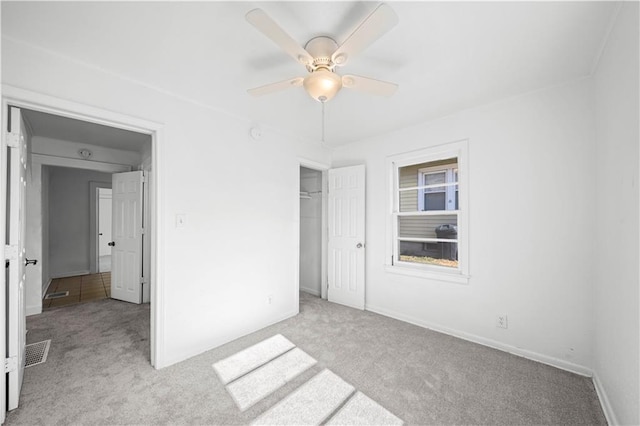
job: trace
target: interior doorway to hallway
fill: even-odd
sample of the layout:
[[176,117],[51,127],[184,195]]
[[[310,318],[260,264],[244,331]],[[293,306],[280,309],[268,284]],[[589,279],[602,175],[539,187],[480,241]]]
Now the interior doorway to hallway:
[[[143,171],[147,173],[150,190],[146,197],[149,228],[146,233],[148,239],[143,249],[150,254],[150,260],[145,270],[148,288],[155,287],[158,274],[157,248],[159,244],[156,223],[160,203],[157,190],[158,162],[162,128],[159,124],[31,92],[5,86],[3,92],[2,105],[4,132],[2,142],[8,153],[13,147],[12,127],[8,124],[10,107],[29,111],[34,114],[52,115],[56,120],[74,120],[89,126],[111,127],[115,131],[138,133],[146,139],[146,149],[138,152],[139,161],[132,163],[117,161],[104,161],[104,156],[112,154],[119,149],[94,139],[95,134],[85,133],[82,141],[72,140],[64,132],[64,125],[57,128],[63,135],[39,135],[40,128],[30,120],[30,124],[24,133],[29,151],[24,157],[29,167],[24,183],[30,185],[38,182],[40,191],[30,191],[32,196],[22,214],[41,211],[43,202],[47,202],[47,191],[43,192],[48,176],[46,170],[49,166],[96,170],[112,173],[141,169],[141,183]],[[25,270],[39,281],[39,286],[34,286],[35,291],[29,292],[39,303],[38,312],[42,309],[43,289],[53,277],[45,259],[49,257],[46,251],[50,244],[36,234],[48,237],[49,233],[41,214],[37,214],[41,221],[24,235],[25,239],[40,241],[38,269],[31,266]],[[155,348],[163,347],[162,340],[164,325],[162,319],[162,292],[150,292],[152,298],[150,325],[150,363],[157,367],[163,366],[163,353]],[[7,300],[7,304],[0,304],[0,328],[6,332],[0,340],[0,351],[5,352],[9,342],[17,335],[11,332],[13,326],[9,320],[7,308],[13,305],[13,300]],[[8,395],[19,395],[19,386],[13,387],[5,377],[0,385],[1,421],[7,408],[6,399]],[[0,285],[6,284],[6,289],[13,286],[3,274],[0,278]],[[2,151],[2,174],[7,173],[5,157]],[[1,191],[2,203],[6,202],[7,191]],[[34,202],[40,206],[40,210],[32,208]],[[77,144],[90,145],[78,149]],[[23,296],[26,289],[20,285]],[[38,314],[32,311],[26,314]],[[44,138],[50,139],[46,144]],[[3,231],[1,237],[6,238]],[[30,259],[36,257],[30,254]]]

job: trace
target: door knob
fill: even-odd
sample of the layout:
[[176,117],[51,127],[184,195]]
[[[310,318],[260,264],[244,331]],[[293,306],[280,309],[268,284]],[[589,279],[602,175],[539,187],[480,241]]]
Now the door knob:
[[36,265],[38,261],[34,259],[29,259],[25,257],[25,266],[30,265]]
[[356,248],[362,248],[363,246],[363,244],[361,243],[357,243]]
[[116,246],[115,245],[115,242],[113,241],[112,241],[107,244],[112,247]]

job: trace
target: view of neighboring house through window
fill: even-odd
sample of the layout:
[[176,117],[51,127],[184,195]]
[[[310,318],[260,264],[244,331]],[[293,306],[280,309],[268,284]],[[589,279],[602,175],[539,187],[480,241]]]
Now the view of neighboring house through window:
[[469,175],[468,170],[468,140],[462,140],[392,155],[387,158],[390,183],[388,242],[386,253],[385,269],[389,272],[463,284],[469,283],[468,204]]

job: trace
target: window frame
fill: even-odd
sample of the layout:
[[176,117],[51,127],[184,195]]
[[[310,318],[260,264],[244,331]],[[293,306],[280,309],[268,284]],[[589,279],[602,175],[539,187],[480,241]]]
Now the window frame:
[[[387,168],[389,175],[387,191],[388,196],[387,223],[387,236],[385,270],[389,272],[463,284],[467,284],[469,277],[469,238],[468,215],[469,211],[468,196],[469,181],[468,176],[468,140],[463,140],[394,155],[387,157]],[[432,213],[428,211],[419,211],[419,215],[440,214],[447,211],[457,212],[458,220],[458,268],[399,261],[399,255],[398,216],[403,216],[400,211],[399,182],[399,169],[407,166],[449,159],[457,157],[458,187],[458,210],[439,210]],[[439,168],[446,169],[453,169],[448,165],[438,166],[418,169],[418,177],[422,170],[435,171]]]

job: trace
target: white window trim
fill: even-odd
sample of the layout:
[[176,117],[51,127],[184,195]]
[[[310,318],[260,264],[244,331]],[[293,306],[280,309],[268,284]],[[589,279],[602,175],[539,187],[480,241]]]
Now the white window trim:
[[[469,212],[468,191],[469,186],[468,147],[468,140],[463,140],[394,155],[387,157],[386,164],[388,173],[387,188],[388,201],[387,214],[387,226],[385,271],[400,274],[423,278],[462,284],[467,284],[469,279],[469,235],[468,216]],[[453,157],[457,158],[459,198],[458,225],[458,259],[459,265],[456,269],[432,265],[422,265],[394,260],[395,253],[394,246],[397,240],[397,221],[395,217],[399,210],[397,190],[398,169],[405,166],[448,159]]]

